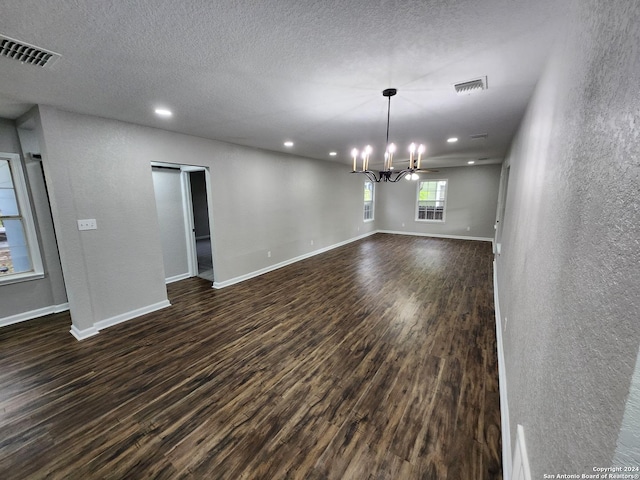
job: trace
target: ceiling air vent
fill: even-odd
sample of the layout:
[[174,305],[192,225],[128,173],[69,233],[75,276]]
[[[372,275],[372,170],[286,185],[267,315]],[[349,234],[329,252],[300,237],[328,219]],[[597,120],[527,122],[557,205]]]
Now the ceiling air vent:
[[28,64],[40,66],[40,67],[51,66],[61,55],[11,38],[0,34],[0,56],[7,57]]
[[470,139],[474,140],[479,139],[487,139],[488,135],[487,133],[482,133],[480,134],[476,134],[470,135]]
[[466,95],[487,89],[487,76],[480,78],[460,83],[454,85],[455,90],[458,95]]

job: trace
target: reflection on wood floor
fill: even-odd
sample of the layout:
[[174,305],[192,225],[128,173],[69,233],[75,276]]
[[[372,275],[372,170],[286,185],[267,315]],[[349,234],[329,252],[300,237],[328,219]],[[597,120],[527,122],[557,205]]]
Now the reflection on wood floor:
[[0,479],[68,478],[383,479],[501,479],[499,407],[490,243],[378,234],[231,287],[215,291],[206,280],[194,278],[168,285],[171,307],[108,329],[80,343],[69,334],[69,314],[59,314],[0,329]]

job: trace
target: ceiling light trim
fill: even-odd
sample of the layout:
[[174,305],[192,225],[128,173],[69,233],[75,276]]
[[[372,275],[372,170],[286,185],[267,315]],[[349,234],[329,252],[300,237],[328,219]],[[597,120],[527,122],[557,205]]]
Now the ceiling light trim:
[[169,118],[173,116],[173,112],[166,108],[157,107],[154,111],[155,114],[160,117],[165,118]]

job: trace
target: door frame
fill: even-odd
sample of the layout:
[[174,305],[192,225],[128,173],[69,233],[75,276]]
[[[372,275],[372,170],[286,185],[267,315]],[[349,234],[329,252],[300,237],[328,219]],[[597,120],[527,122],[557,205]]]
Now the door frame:
[[151,166],[175,168],[180,170],[181,184],[181,190],[184,224],[184,230],[187,253],[187,261],[189,277],[193,277],[198,276],[198,268],[194,221],[194,213],[191,192],[190,172],[204,171],[206,188],[207,204],[209,219],[209,234],[211,242],[212,258],[214,277],[216,272],[215,252],[213,237],[214,227],[212,218],[211,183],[209,168],[201,166],[162,162],[151,162]]

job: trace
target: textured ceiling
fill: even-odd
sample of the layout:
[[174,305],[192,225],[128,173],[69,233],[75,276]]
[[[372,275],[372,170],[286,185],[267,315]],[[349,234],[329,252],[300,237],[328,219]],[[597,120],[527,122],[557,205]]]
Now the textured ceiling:
[[[564,14],[558,0],[415,1],[325,0],[183,1],[168,0],[113,2],[101,0],[80,1],[2,0],[0,33],[63,55],[52,67],[41,68],[0,57],[0,117],[16,118],[33,104],[44,103],[65,109],[276,151],[289,151],[302,156],[348,163],[350,149],[370,143],[375,149],[371,164],[378,165],[384,146],[387,103],[380,91],[391,86],[399,89],[391,104],[391,138],[402,149],[412,141],[426,143],[430,166],[463,165],[468,159],[489,158],[486,162],[500,162],[517,127],[551,47],[556,20]],[[487,75],[489,90],[467,96],[457,96],[451,84]],[[165,121],[152,113],[158,105],[172,109],[175,116]],[[488,133],[487,140],[470,140],[470,134]],[[290,151],[282,143],[289,138],[296,143]],[[455,145],[445,142],[450,135],[461,138]],[[332,149],[339,153],[334,159],[327,155]]]

